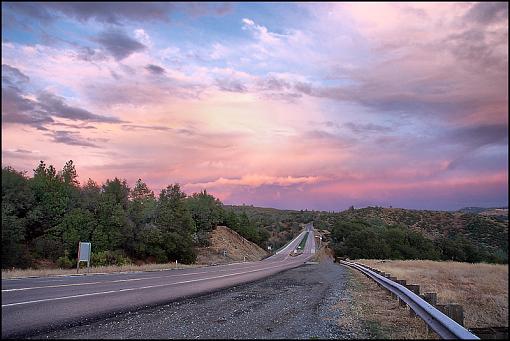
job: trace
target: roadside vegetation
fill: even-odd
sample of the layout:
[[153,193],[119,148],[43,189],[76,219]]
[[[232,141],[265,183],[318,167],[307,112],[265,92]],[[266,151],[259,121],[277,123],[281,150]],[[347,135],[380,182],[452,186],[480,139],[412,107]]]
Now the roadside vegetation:
[[[82,268],[79,273],[81,274],[92,273],[112,273],[138,271],[156,271],[172,269],[183,269],[203,266],[204,265],[186,264],[177,264],[173,262],[171,263],[159,263],[138,265],[134,264],[122,265],[98,266],[92,267],[90,269]],[[27,269],[2,269],[2,279],[11,278],[23,278],[32,276],[39,277],[51,276],[68,275],[76,274],[76,269],[56,268],[46,268],[34,269],[31,268]]]
[[508,223],[503,223],[492,218],[475,214],[468,214],[445,212],[417,211],[409,210],[376,208],[371,207],[362,209],[351,209],[335,214],[320,215],[317,227],[327,228],[331,230],[332,246],[337,256],[355,259],[363,258],[382,259],[415,259],[448,260],[475,263],[480,262],[499,263],[503,264],[508,263]]
[[10,167],[2,167],[2,269],[23,268],[47,268],[53,266],[64,268],[76,267],[78,241],[92,241],[92,265],[101,266],[172,262],[176,260],[180,263],[191,264],[196,260],[196,247],[208,246],[208,235],[218,225],[228,226],[245,238],[265,248],[269,233],[253,223],[243,211],[226,211],[221,201],[204,191],[187,196],[181,189],[179,184],[172,184],[161,190],[157,197],[140,178],[131,189],[126,181],[115,177],[100,185],[91,179],[82,184],[77,181],[78,175],[72,161],[68,161],[60,172],[41,161],[31,176]]
[[358,262],[388,273],[400,279],[406,279],[407,283],[420,285],[421,292],[437,292],[439,304],[454,303],[460,304],[464,307],[465,326],[469,328],[504,327],[508,327],[508,265],[490,264],[479,263],[475,264],[456,262],[440,262],[424,260],[396,260],[392,261],[384,260],[369,260],[363,259]]
[[344,327],[351,327],[355,325],[355,329],[364,332],[355,337],[359,339],[440,339],[433,331],[428,331],[425,322],[419,318],[410,317],[406,307],[399,306],[398,301],[391,298],[387,291],[377,286],[375,282],[361,274],[359,271],[346,267],[347,277],[346,290],[348,294],[349,300],[342,300],[337,303],[335,307],[340,309],[345,312],[342,317],[338,322],[339,326]]

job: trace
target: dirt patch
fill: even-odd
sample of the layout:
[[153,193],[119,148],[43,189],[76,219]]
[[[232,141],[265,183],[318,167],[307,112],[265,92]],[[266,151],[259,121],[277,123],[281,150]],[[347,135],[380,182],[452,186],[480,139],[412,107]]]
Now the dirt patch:
[[211,232],[209,239],[211,244],[210,246],[198,249],[197,264],[222,264],[243,261],[254,261],[261,260],[269,254],[257,245],[247,240],[234,231],[224,226],[219,226]]
[[467,328],[508,327],[508,265],[501,265],[480,263],[442,262],[423,260],[408,260],[404,261],[392,260],[359,260],[360,263],[368,265],[382,271],[390,273],[400,279],[404,279],[411,284],[419,284],[421,292],[437,292],[439,304],[455,303],[463,305],[465,318],[464,323]]

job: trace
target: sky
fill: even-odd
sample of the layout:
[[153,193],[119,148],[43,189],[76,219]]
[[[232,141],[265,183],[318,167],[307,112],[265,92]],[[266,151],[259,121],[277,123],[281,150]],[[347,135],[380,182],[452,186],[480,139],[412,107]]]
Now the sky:
[[338,211],[350,207],[379,206],[418,209],[453,210],[468,206],[508,206],[508,3],[152,3],[2,3],[2,167],[11,166],[31,175],[41,159],[61,170],[67,160],[73,160],[82,185],[90,178],[100,183],[115,177],[126,179],[132,187],[139,177],[157,193],[170,184],[179,183],[187,194],[205,189],[227,204],[243,204],[266,207]]

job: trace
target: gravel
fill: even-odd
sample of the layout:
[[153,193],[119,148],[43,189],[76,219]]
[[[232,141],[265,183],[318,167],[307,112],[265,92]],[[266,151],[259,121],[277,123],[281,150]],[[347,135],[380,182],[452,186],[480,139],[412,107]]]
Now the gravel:
[[106,317],[99,320],[37,335],[31,338],[83,338],[92,339],[145,338],[226,339],[281,338],[304,339],[329,339],[334,338],[349,339],[359,335],[359,330],[349,330],[357,324],[341,328],[337,322],[348,314],[334,305],[341,301],[351,301],[345,288],[349,274],[345,268],[331,262],[324,262],[316,265],[306,265],[277,274],[262,280],[229,288],[204,295],[184,299],[156,307],[152,307]]

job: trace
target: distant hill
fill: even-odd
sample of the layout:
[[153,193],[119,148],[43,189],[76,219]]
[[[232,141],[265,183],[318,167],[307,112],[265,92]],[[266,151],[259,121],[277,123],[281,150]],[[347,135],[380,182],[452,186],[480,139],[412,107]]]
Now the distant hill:
[[508,221],[508,207],[496,207],[492,208],[474,207],[466,207],[461,209],[458,211],[464,213],[477,214],[494,217],[498,220],[503,221]]
[[457,235],[462,235],[478,246],[495,250],[500,249],[508,251],[508,222],[503,222],[491,216],[487,215],[457,212],[419,210],[414,210],[395,208],[369,207],[365,208],[348,210],[338,213],[339,217],[348,220],[362,220],[374,224],[401,225],[416,230],[420,231],[426,236],[433,240],[440,237],[454,237]]
[[480,210],[469,208],[453,212],[447,211],[416,210],[396,208],[370,207],[356,209],[352,208],[341,212],[282,210],[271,208],[265,208],[250,206],[239,206],[225,205],[225,209],[240,212],[244,212],[261,227],[267,229],[271,234],[270,241],[282,244],[300,229],[300,224],[313,221],[316,228],[325,229],[331,231],[336,224],[348,221],[360,221],[373,227],[381,226],[396,225],[418,231],[432,241],[443,238],[454,239],[460,237],[466,238],[479,249],[492,254],[498,254],[504,259],[508,253],[508,208],[485,208]]

